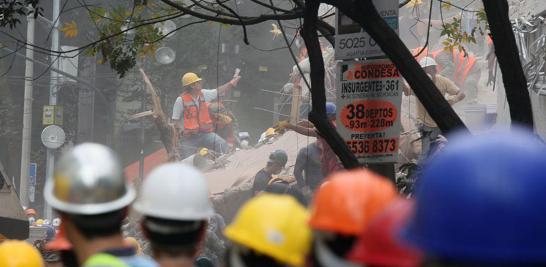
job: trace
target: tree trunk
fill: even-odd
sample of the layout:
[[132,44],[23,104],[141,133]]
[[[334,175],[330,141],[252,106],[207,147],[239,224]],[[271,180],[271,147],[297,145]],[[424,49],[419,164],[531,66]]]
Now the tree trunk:
[[385,53],[396,66],[412,88],[415,94],[442,132],[446,134],[455,130],[468,130],[462,121],[441,94],[432,81],[425,73],[396,33],[382,18],[375,8],[371,0],[361,0],[357,1],[341,0],[324,0],[324,2],[334,5],[343,13],[362,26],[379,45]]
[[304,16],[304,22],[301,34],[306,44],[311,68],[310,76],[311,80],[312,109],[309,115],[309,119],[318,130],[321,135],[327,142],[341,161],[346,169],[358,168],[360,166],[356,157],[349,149],[334,127],[327,119],[325,106],[326,102],[324,79],[325,72],[323,59],[317,32],[317,18],[320,1],[316,0],[307,0]]
[[169,124],[161,106],[161,102],[158,96],[154,87],[142,68],[140,70],[144,81],[146,85],[147,91],[152,99],[153,107],[153,115],[154,122],[160,133],[160,138],[169,156],[169,161],[180,161],[181,159],[178,150],[178,137],[177,132],[173,125]]
[[486,12],[498,62],[501,70],[512,122],[528,127],[533,128],[533,119],[532,108],[527,83],[518,54],[518,50],[512,28],[508,13],[508,4],[506,0],[494,1],[489,1],[483,0],[484,7]]

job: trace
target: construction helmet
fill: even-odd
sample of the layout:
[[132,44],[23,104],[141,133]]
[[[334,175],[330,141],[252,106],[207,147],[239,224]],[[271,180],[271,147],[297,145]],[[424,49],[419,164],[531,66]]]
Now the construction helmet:
[[332,102],[326,102],[326,114],[329,116],[335,116],[336,114],[336,109],[337,109],[335,104]]
[[413,201],[400,198],[390,205],[370,222],[369,226],[359,238],[349,255],[349,259],[354,262],[364,265],[392,267],[416,267],[420,265],[422,257],[419,251],[403,243],[399,238],[399,234],[402,227],[410,216],[413,206]]
[[60,211],[72,214],[89,215],[95,215],[110,212],[121,209],[128,206],[134,199],[136,194],[133,188],[127,182],[123,175],[120,163],[117,157],[112,150],[103,145],[92,143],[85,143],[76,146],[71,150],[63,155],[58,162],[55,168],[53,178],[46,181],[44,192],[46,201],[54,208]]
[[280,164],[281,166],[285,166],[288,160],[288,156],[286,152],[283,150],[279,150],[281,149],[273,151],[270,155],[269,158],[270,163],[271,162],[274,162]]
[[0,244],[0,266],[5,267],[43,267],[44,265],[41,254],[35,247],[28,243],[23,241],[12,240],[8,240]]
[[419,62],[420,66],[423,68],[431,66],[437,66],[437,62],[431,57],[423,57]]
[[311,233],[307,225],[308,214],[305,208],[296,201],[293,197],[285,195],[277,195],[265,193],[250,200],[242,206],[232,224],[225,229],[225,236],[232,241],[240,245],[272,258],[278,261],[291,266],[303,266],[305,259],[310,247]]
[[546,145],[530,132],[512,128],[511,132],[492,133],[475,136],[462,134],[451,137],[450,142],[443,151],[431,160],[424,169],[416,190],[416,209],[403,233],[406,239],[423,250],[426,254],[439,259],[449,259],[467,262],[499,263],[518,265],[546,264],[546,206],[542,204],[546,195],[546,174],[543,169],[546,164]]
[[46,244],[44,248],[48,251],[67,251],[72,249],[72,245],[68,240],[65,235],[65,231],[63,226],[61,225],[55,237],[55,239],[47,243]]
[[35,210],[31,208],[29,208],[25,210],[26,217],[27,216],[36,216],[37,214]]
[[185,73],[182,77],[182,83],[183,87],[189,86],[190,85],[194,83],[202,80],[198,75],[192,72],[187,72],[189,73]]
[[206,220],[214,214],[214,211],[208,197],[209,192],[206,179],[201,172],[191,166],[179,163],[168,163],[160,166],[152,171],[144,181],[141,187],[139,196],[133,207],[135,210],[143,215],[163,219],[187,221]]
[[397,197],[397,192],[393,184],[386,179],[370,171],[362,169],[357,170],[345,171],[335,173],[328,178],[328,183],[324,183],[317,191],[312,206],[310,225],[312,229],[321,231],[338,233],[346,235],[358,235],[362,233],[371,219]]
[[44,219],[38,219],[35,221],[35,225],[40,226],[42,226],[44,223]]

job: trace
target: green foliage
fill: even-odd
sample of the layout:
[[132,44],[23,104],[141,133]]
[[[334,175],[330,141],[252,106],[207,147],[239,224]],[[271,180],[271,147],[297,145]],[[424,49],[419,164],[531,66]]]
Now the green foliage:
[[[16,27],[21,22],[21,18],[25,17],[29,15],[33,14],[35,18],[43,13],[43,8],[38,5],[40,0],[23,0],[25,1],[17,0],[2,0],[0,3],[0,28],[8,26],[12,29]],[[30,6],[33,8],[28,8]]]
[[147,6],[137,6],[133,8],[121,5],[108,10],[103,7],[89,8],[89,14],[90,18],[96,26],[98,31],[98,40],[102,40],[87,49],[84,54],[91,56],[99,54],[101,58],[97,62],[101,64],[108,62],[112,69],[116,71],[121,78],[131,69],[135,66],[138,58],[143,58],[149,55],[153,55],[158,47],[158,43],[163,36],[159,29],[154,26],[156,18],[164,16],[166,12],[166,9],[157,8],[153,3]]
[[[445,51],[451,51],[455,48],[467,54],[464,44],[476,44],[477,34],[484,35],[489,29],[486,15],[484,9],[480,9],[476,14],[476,26],[472,28],[470,32],[463,29],[461,23],[461,17],[453,17],[452,22],[447,23],[443,23],[443,27],[441,32],[441,36],[447,36],[442,42]],[[442,3],[441,8],[445,9],[449,9],[451,6],[447,0],[445,3]]]

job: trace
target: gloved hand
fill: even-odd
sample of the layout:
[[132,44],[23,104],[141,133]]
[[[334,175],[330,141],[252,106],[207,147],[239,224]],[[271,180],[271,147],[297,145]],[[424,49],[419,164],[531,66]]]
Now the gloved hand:
[[236,87],[237,86],[239,81],[241,78],[241,76],[235,76],[229,83],[234,87]]
[[278,121],[276,127],[277,129],[282,130],[288,128],[289,124],[289,122],[285,120],[281,120],[283,121]]
[[218,114],[217,117],[219,122],[220,122],[225,125],[230,123],[232,122],[232,118],[227,115],[223,114]]

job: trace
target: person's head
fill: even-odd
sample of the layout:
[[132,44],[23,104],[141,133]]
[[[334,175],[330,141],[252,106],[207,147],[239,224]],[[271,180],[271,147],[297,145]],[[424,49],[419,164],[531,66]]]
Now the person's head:
[[422,255],[418,250],[409,246],[400,239],[399,234],[401,229],[408,219],[413,210],[413,201],[401,198],[391,204],[375,217],[370,223],[368,228],[359,237],[355,245],[349,255],[350,261],[366,266],[401,267],[418,267],[421,263]]
[[37,214],[35,210],[31,208],[29,208],[25,210],[25,213],[28,218],[36,218]]
[[398,196],[393,184],[383,177],[364,169],[355,170],[338,172],[330,176],[319,188],[312,203],[310,225],[314,233],[313,250],[311,260],[319,267],[333,266],[346,262],[347,254],[353,246],[359,235],[363,233],[372,218],[382,210]]
[[275,150],[270,154],[269,159],[266,166],[266,171],[270,173],[271,174],[279,174],[285,166],[288,160],[288,158],[287,153],[283,150]]
[[0,266],[5,267],[44,267],[45,265],[42,256],[38,250],[30,244],[24,241],[12,240],[1,242],[0,247]]
[[215,214],[208,197],[209,193],[207,182],[203,174],[193,167],[180,163],[168,163],[160,166],[152,171],[144,181],[141,187],[139,196],[134,205],[134,209],[144,216],[141,224],[146,237],[150,241],[155,258],[159,260],[164,257],[176,257],[193,258],[201,245],[209,218]]
[[76,146],[71,150],[62,155],[55,167],[53,178],[46,181],[44,192],[45,199],[61,216],[67,239],[75,246],[97,239],[120,234],[122,221],[126,216],[128,207],[135,197],[135,191],[124,178],[119,160],[113,151],[105,146],[93,143],[85,143]]
[[293,186],[290,186],[287,182],[283,182],[279,181],[280,182],[275,182],[268,184],[264,192],[283,195],[284,194],[289,195],[295,198],[301,205],[305,206],[309,205],[307,200],[301,191],[297,188]]
[[242,206],[233,222],[225,230],[225,235],[233,244],[228,250],[227,255],[226,266],[230,267],[249,266],[294,266],[299,267],[303,265],[310,246],[311,234],[307,224],[308,218],[308,211],[291,196],[264,193],[248,201]]
[[427,74],[434,78],[436,76],[437,72],[437,63],[433,58],[429,57],[423,57],[419,62],[420,65]]
[[196,93],[201,91],[202,87],[202,79],[196,74],[192,72],[188,72],[183,75],[182,80],[182,86],[188,91]]
[[335,121],[336,119],[336,109],[337,111],[336,105],[332,102],[326,102],[326,113],[329,121]]
[[416,189],[416,205],[414,213],[403,231],[404,238],[425,252],[429,262],[437,262],[436,266],[527,266],[531,265],[544,266],[546,262],[546,254],[543,250],[546,246],[546,206],[541,204],[546,198],[546,174],[543,169],[546,164],[546,145],[530,132],[514,129],[509,132],[491,133],[473,136],[466,134],[452,136],[448,145],[425,166]]

